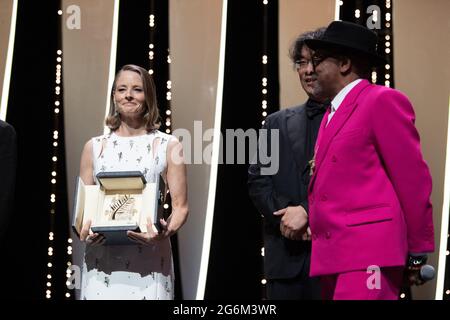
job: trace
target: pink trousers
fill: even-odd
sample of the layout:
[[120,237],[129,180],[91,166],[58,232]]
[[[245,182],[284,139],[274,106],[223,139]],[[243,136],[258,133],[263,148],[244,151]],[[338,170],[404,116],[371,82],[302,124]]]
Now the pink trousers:
[[387,267],[369,273],[365,270],[348,272],[337,274],[321,276],[322,296],[323,300],[397,300],[399,295],[403,279],[404,267]]

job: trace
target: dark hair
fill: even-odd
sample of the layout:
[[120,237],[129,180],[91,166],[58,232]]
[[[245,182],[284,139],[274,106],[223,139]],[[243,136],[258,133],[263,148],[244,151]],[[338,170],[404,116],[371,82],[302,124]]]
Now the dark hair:
[[152,77],[146,69],[136,65],[129,64],[124,66],[117,72],[111,89],[110,100],[110,106],[109,113],[105,121],[106,125],[113,131],[117,130],[121,123],[120,115],[117,111],[114,101],[114,95],[116,87],[116,82],[122,71],[130,71],[135,72],[140,75],[143,85],[143,89],[145,97],[145,102],[143,106],[143,118],[147,132],[149,132],[158,129],[160,125],[159,118],[159,112],[157,104],[155,85]]
[[291,46],[289,50],[289,56],[293,63],[294,64],[299,60],[301,59],[301,52],[304,45],[305,47],[305,40],[310,39],[318,39],[322,37],[326,29],[324,26],[313,31],[310,31],[300,34]]

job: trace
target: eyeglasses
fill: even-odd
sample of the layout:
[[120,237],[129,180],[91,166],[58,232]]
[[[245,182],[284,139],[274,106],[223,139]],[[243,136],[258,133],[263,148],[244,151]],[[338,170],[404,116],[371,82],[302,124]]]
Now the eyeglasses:
[[305,59],[295,60],[295,65],[297,69],[304,69],[309,65],[307,64],[312,63],[313,68],[314,67],[314,63],[310,60]]
[[311,60],[304,59],[296,60],[295,63],[296,68],[301,69],[302,69],[306,68],[309,64],[310,63],[312,64],[313,68],[317,68],[316,67],[330,56],[324,55],[313,55],[311,59]]

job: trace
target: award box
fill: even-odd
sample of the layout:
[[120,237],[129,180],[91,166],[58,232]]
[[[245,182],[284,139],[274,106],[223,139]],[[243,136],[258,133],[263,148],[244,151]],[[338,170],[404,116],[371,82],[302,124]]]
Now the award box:
[[148,183],[140,171],[125,171],[120,172],[102,172],[97,175],[98,185],[85,185],[79,176],[77,180],[72,221],[72,227],[75,233],[79,236],[84,222],[91,220],[91,228],[92,232],[101,234],[106,238],[105,245],[126,244],[135,244],[127,236],[127,231],[147,232],[148,218],[150,218],[155,229],[160,232],[162,228],[160,222],[160,218],[165,218],[163,215],[164,211],[163,207],[167,193],[166,186],[161,176],[153,183]]

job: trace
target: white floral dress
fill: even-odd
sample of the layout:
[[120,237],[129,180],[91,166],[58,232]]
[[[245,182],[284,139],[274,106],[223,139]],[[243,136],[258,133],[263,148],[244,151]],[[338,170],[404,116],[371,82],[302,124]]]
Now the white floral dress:
[[[126,300],[131,299],[164,300],[173,299],[174,291],[174,281],[173,264],[170,241],[168,238],[152,246],[130,245],[94,246],[87,245],[84,258],[82,274],[81,299],[105,299],[109,300],[116,299]],[[167,166],[166,153],[168,142],[174,137],[156,130],[145,135],[130,137],[121,137],[114,133],[92,138],[93,148],[94,179],[99,172],[108,171],[133,171],[140,170],[148,182],[154,182],[160,174],[165,175]]]

